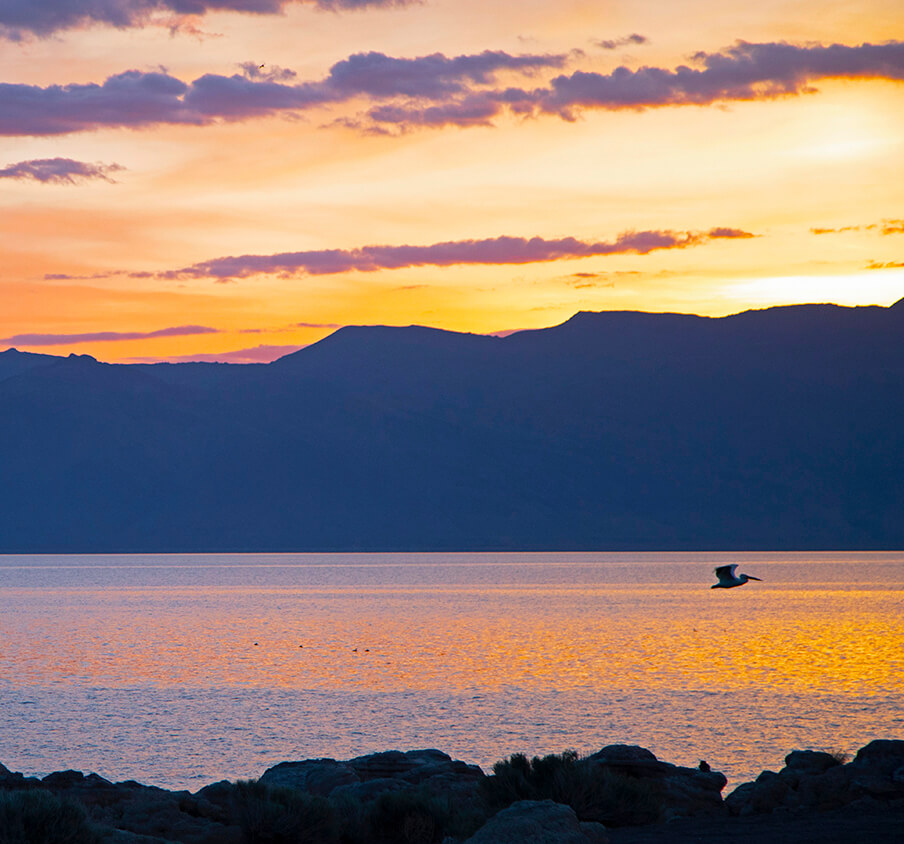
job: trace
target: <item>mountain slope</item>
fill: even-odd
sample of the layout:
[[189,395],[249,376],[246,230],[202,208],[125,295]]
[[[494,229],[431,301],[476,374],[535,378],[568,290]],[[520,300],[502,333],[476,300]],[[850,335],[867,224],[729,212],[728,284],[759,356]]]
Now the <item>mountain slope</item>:
[[0,551],[509,549],[904,548],[904,305],[889,308],[844,308],[828,305],[775,308],[716,319],[674,314],[581,313],[559,326],[497,338],[420,328],[350,327],[270,365],[198,365],[110,366],[88,358],[39,356],[39,364],[0,370]]

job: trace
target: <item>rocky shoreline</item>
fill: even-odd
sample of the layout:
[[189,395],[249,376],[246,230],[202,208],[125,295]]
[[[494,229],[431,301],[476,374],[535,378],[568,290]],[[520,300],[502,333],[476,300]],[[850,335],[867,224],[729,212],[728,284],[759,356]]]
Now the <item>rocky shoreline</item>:
[[780,772],[767,771],[723,797],[727,778],[705,765],[688,769],[661,761],[645,748],[613,744],[583,759],[573,752],[531,759],[518,754],[496,764],[491,774],[437,750],[387,751],[344,761],[323,759],[283,762],[265,771],[257,781],[215,782],[195,792],[167,790],[130,781],[113,783],[97,775],[65,770],[39,778],[12,772],[0,763],[0,840],[6,844],[223,844],[311,842],[315,844],[485,844],[638,844],[708,842],[746,844],[904,840],[904,740],[876,740],[861,748],[850,762],[825,752],[792,750]]

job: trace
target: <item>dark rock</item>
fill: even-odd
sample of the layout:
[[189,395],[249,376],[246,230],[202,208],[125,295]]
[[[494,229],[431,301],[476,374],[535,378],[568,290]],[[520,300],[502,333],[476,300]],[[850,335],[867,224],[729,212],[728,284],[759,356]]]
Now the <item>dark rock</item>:
[[462,761],[449,759],[448,761],[419,765],[400,775],[404,779],[409,782],[415,784],[438,778],[444,778],[451,781],[476,781],[481,779],[486,775],[478,766],[469,764]]
[[518,801],[497,814],[485,824],[468,840],[466,844],[607,844],[608,837],[602,824],[579,822],[577,816],[570,807],[549,800],[535,801]]
[[601,762],[612,768],[620,767],[627,772],[643,775],[653,772],[664,773],[668,763],[660,762],[652,752],[645,748],[638,746],[619,744],[607,746],[588,757],[588,760]]
[[840,765],[841,761],[837,757],[825,752],[809,750],[794,750],[785,757],[785,768],[803,774],[820,774],[833,767]]
[[789,781],[778,774],[770,771],[763,771],[754,783],[749,783],[741,786],[725,798],[725,805],[732,814],[741,815],[770,812],[786,804],[786,799],[791,787]]
[[904,765],[904,740],[874,740],[859,750],[850,765],[851,768],[867,768],[875,774],[891,775],[895,770]]
[[378,778],[362,782],[356,782],[338,786],[330,794],[331,798],[339,800],[347,800],[359,802],[368,802],[387,792],[404,790],[410,787],[407,783],[398,779],[390,778]]
[[17,789],[31,787],[40,787],[40,780],[32,777],[27,778],[21,773],[11,771],[0,763],[0,788],[11,789]]
[[600,823],[589,821],[581,821],[579,824],[581,830],[584,834],[589,844],[609,844],[609,838],[606,827]]
[[876,740],[861,749],[851,763],[843,764],[830,754],[813,751],[794,751],[786,757],[786,766],[778,773],[764,772],[753,782],[738,787],[725,801],[732,814],[749,815],[792,809],[819,810],[823,811],[842,807],[865,800],[887,805],[895,801],[904,801],[904,777],[897,778],[897,772],[904,767],[904,741]]
[[80,785],[85,778],[84,773],[74,770],[67,770],[49,773],[42,780],[43,784],[51,788],[65,788]]
[[459,802],[469,802],[475,798],[479,781],[485,778],[485,773],[477,766],[453,759],[448,755],[436,749],[406,751],[390,751],[363,756],[350,760],[347,764],[354,769],[364,783],[379,780],[392,780],[433,795],[444,795]]
[[417,769],[431,768],[435,769],[452,762],[451,757],[441,751],[433,749],[403,752],[395,750],[366,755],[352,759],[347,764],[352,767],[362,780],[399,777],[418,779],[418,774],[414,773]]
[[[50,773],[37,784],[57,796],[74,801],[84,806],[92,823],[110,834],[110,840],[126,844],[149,844],[153,842],[178,842],[182,844],[241,844],[241,833],[238,826],[230,824],[228,812],[202,796],[194,796],[185,791],[170,791],[133,782],[115,784],[96,774],[85,775],[77,771],[67,770]],[[21,787],[32,787],[24,779]]]
[[610,745],[587,757],[586,762],[617,773],[641,780],[653,780],[660,789],[663,811],[665,818],[703,815],[724,812],[721,792],[728,781],[721,772],[682,767],[658,760],[652,752],[642,747],[629,745]]
[[[231,799],[234,788],[233,784],[226,780],[221,780],[203,787],[196,792],[194,796],[219,804],[227,802]],[[126,782],[120,785],[127,785]]]
[[105,837],[105,844],[172,844],[161,838],[144,835],[120,829],[114,829]]
[[259,778],[259,782],[272,786],[282,786],[296,789],[320,796],[329,796],[336,787],[360,782],[362,778],[358,774],[349,764],[331,759],[325,758],[281,763],[269,769]]

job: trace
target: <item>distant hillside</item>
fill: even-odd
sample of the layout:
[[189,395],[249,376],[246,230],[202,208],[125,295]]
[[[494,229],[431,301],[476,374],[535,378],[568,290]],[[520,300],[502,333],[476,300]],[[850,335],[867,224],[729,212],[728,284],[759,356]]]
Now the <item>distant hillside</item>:
[[560,326],[498,338],[422,328],[349,327],[269,365],[185,364],[107,365],[84,356],[57,357],[5,351],[0,359],[0,552],[516,549],[904,549],[904,300],[889,308],[816,305],[774,308],[721,318],[627,312],[579,313]]

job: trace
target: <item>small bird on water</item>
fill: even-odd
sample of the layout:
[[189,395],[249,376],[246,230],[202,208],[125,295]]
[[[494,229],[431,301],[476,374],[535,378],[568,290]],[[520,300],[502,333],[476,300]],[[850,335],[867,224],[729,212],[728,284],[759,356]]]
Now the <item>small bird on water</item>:
[[762,581],[760,578],[745,574],[735,575],[735,570],[738,564],[731,564],[717,567],[714,571],[719,582],[711,586],[712,589],[719,588],[730,588],[743,585],[750,580]]

